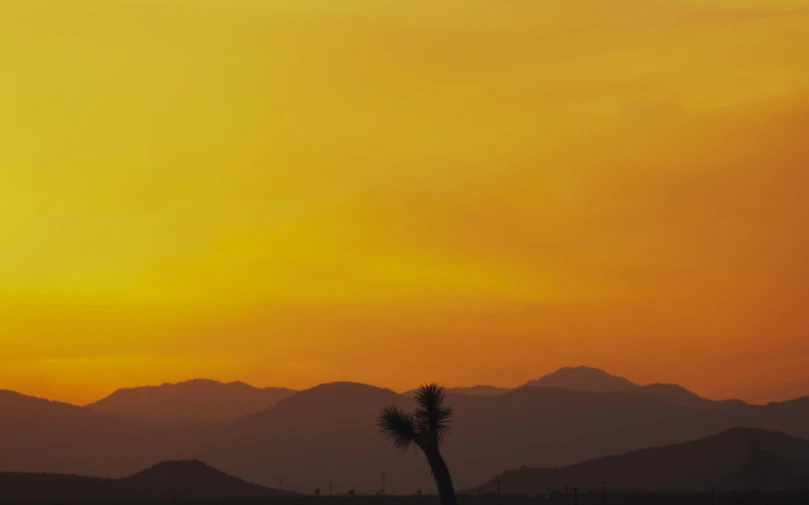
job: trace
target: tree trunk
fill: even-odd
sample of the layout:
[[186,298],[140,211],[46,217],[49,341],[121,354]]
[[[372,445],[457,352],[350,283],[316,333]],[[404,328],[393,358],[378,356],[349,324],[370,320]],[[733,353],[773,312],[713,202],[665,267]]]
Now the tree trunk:
[[450,473],[448,468],[438,449],[437,450],[425,451],[431,470],[433,476],[437,485],[441,505],[457,505],[457,501]]

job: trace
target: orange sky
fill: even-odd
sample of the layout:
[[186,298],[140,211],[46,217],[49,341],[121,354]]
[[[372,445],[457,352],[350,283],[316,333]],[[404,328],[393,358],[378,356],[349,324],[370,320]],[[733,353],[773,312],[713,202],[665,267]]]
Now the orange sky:
[[333,379],[362,381],[403,390],[430,379],[457,386],[484,383],[513,386],[565,365],[593,365],[640,382],[678,382],[708,397],[768,401],[809,394],[809,314],[805,303],[809,272],[809,141],[809,0],[446,0],[294,0],[9,0],[0,11],[0,387],[72,402],[89,402],[119,387],[200,377],[302,388]]

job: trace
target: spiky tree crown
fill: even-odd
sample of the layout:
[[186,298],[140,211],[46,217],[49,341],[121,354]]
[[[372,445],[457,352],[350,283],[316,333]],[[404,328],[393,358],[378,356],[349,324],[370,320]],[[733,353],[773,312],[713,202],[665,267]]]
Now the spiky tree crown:
[[393,442],[396,447],[405,451],[415,444],[425,450],[439,447],[450,430],[452,414],[452,409],[445,405],[445,392],[443,387],[434,383],[420,386],[414,396],[418,408],[412,413],[407,413],[395,406],[385,408],[379,416],[377,421],[380,431]]

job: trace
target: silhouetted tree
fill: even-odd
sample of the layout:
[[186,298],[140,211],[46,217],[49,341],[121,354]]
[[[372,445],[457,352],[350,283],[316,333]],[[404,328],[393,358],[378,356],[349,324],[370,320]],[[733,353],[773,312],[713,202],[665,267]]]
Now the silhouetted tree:
[[378,418],[379,430],[392,441],[397,448],[407,451],[414,444],[424,451],[436,483],[442,505],[458,505],[449,470],[439,450],[445,437],[449,433],[452,414],[452,409],[445,405],[445,390],[435,383],[419,387],[414,396],[418,408],[412,413],[407,413],[395,406],[383,409]]

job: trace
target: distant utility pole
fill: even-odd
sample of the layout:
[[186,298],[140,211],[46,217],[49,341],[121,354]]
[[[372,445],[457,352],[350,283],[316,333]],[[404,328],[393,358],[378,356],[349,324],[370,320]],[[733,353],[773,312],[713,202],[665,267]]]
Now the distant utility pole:
[[332,496],[333,494],[333,475],[330,474],[329,477],[329,495]]
[[711,491],[712,505],[715,505],[715,486],[713,483],[711,486]]
[[603,493],[602,496],[603,498],[602,503],[605,504],[607,503],[607,491],[606,487],[607,485],[606,481],[601,481],[600,483],[602,486]]
[[579,487],[574,487],[572,488],[574,495],[574,505],[578,505],[578,493]]
[[499,479],[496,481],[497,487],[497,505],[500,505],[501,499],[501,485],[504,481]]

